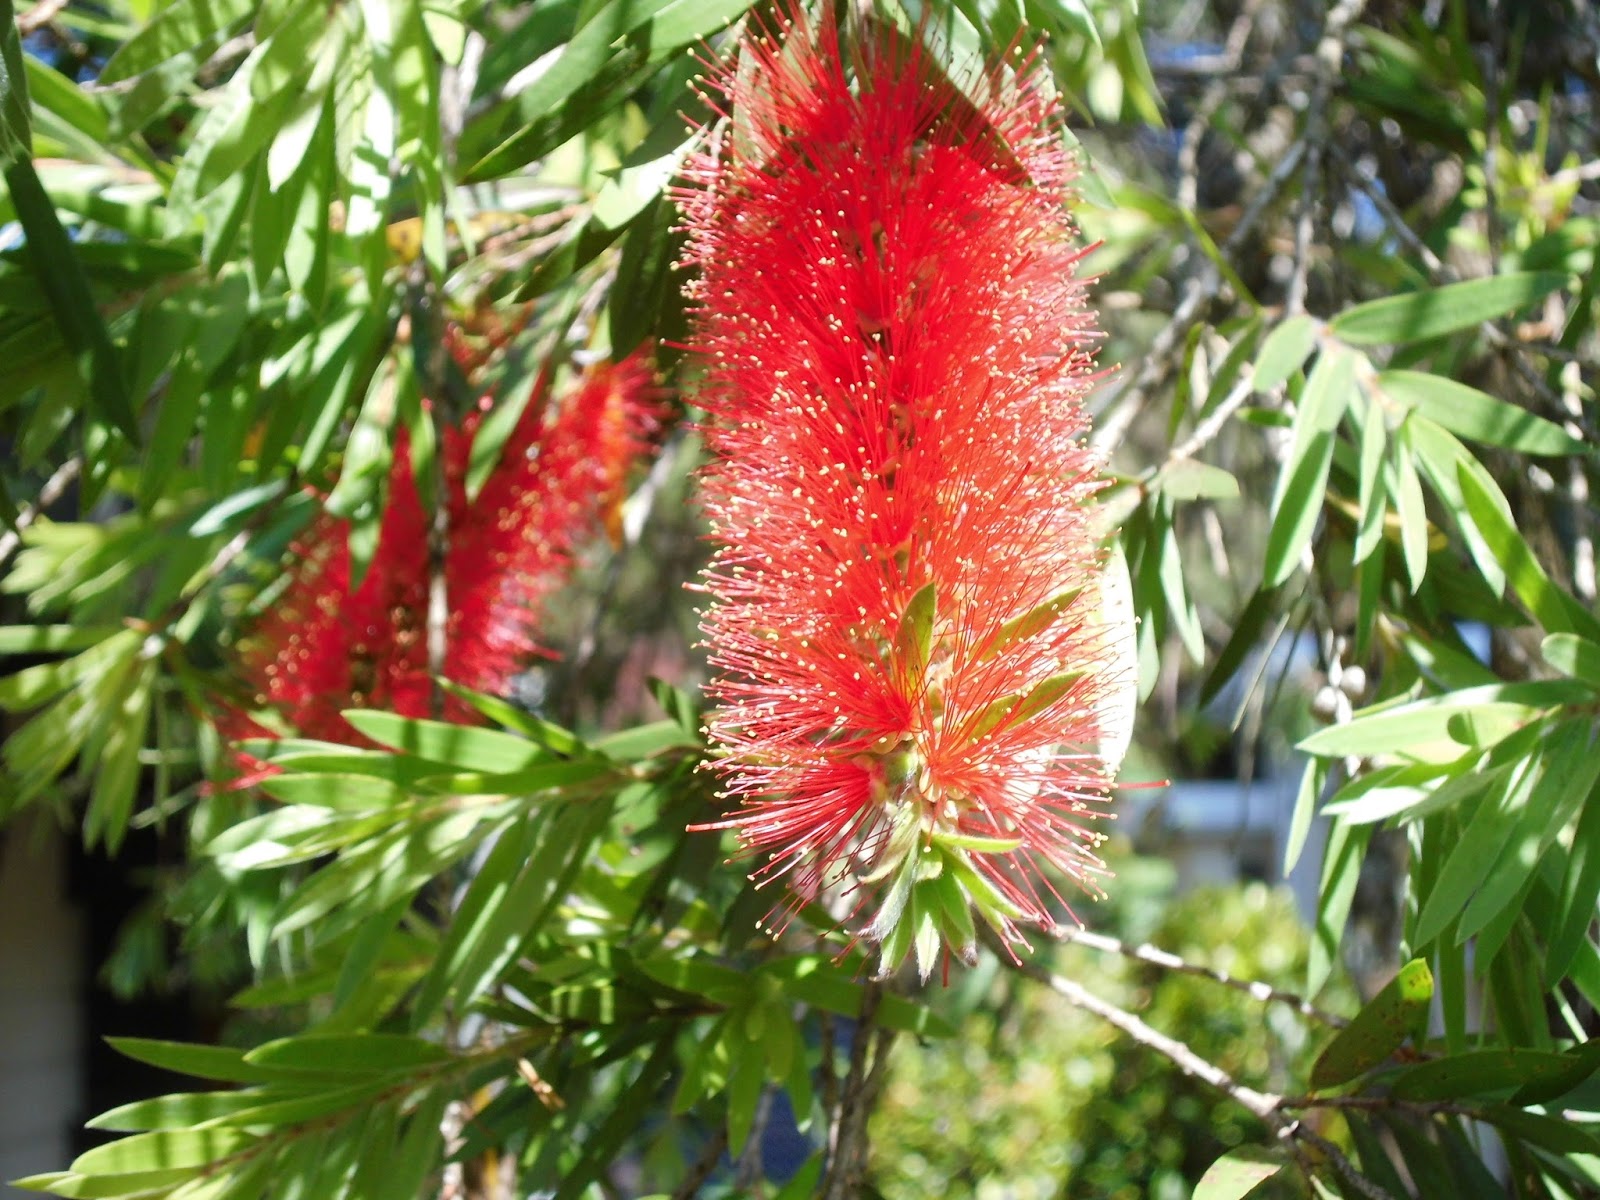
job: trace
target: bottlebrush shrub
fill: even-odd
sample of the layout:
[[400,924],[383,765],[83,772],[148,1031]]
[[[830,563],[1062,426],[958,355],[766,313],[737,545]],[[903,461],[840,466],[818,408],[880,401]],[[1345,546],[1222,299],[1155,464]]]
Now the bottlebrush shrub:
[[[644,452],[656,422],[656,390],[650,365],[638,356],[619,364],[602,363],[589,369],[560,404],[551,404],[542,388],[529,402],[476,499],[468,501],[465,482],[472,446],[485,414],[480,410],[443,434],[441,461],[448,516],[448,541],[442,571],[447,603],[442,675],[479,692],[504,693],[516,675],[550,653],[536,642],[544,600],[567,578],[575,545],[598,528],[614,522],[629,466]],[[398,434],[375,554],[359,586],[352,588],[347,522],[323,513],[294,544],[288,585],[241,642],[238,668],[259,707],[274,709],[285,725],[307,737],[350,743],[364,740],[339,714],[347,707],[375,707],[410,717],[429,716],[433,701],[428,644],[430,526],[413,475],[408,439]],[[475,710],[447,696],[443,715],[457,721],[476,721]],[[224,733],[237,734],[242,727],[238,713],[224,723]]]
[[1062,144],[1060,103],[1038,62],[988,72],[987,94],[973,102],[956,91],[916,37],[869,25],[843,57],[836,25],[792,16],[776,32],[748,34],[717,83],[726,113],[681,188],[696,322],[690,346],[704,366],[705,436],[715,456],[700,481],[717,551],[700,585],[712,598],[702,624],[716,673],[708,731],[734,812],[709,828],[735,828],[750,851],[770,853],[757,878],[789,880],[791,909],[827,891],[873,913],[859,934],[880,947],[882,974],[914,952],[924,979],[945,948],[974,961],[977,915],[1015,948],[1022,923],[1052,929],[1060,897],[1046,867],[1093,890],[1100,836],[1090,828],[1127,741],[1131,617],[1102,620],[1096,457],[1081,441],[1094,333],[1066,202],[1073,165]]

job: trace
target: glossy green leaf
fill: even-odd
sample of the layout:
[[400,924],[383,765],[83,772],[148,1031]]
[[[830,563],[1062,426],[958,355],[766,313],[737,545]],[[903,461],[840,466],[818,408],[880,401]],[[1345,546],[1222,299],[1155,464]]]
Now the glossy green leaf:
[[1421,485],[1412,457],[1413,453],[1406,425],[1402,425],[1398,441],[1398,452],[1392,457],[1393,485],[1391,489],[1400,523],[1403,560],[1413,594],[1420,587],[1427,570],[1429,526]]
[[243,1130],[215,1128],[163,1130],[133,1135],[87,1151],[76,1158],[70,1167],[74,1173],[86,1175],[113,1174],[204,1166],[249,1148],[257,1141],[256,1136]]
[[86,1123],[89,1128],[125,1132],[140,1132],[149,1130],[183,1128],[204,1123],[260,1103],[262,1093],[252,1089],[243,1091],[217,1091],[193,1093],[177,1093],[129,1103],[96,1116]]
[[1291,374],[1300,368],[1313,350],[1321,325],[1315,318],[1302,314],[1283,321],[1273,328],[1264,341],[1256,361],[1253,376],[1253,386],[1257,392],[1266,392],[1283,384]]
[[1418,759],[1435,760],[1458,757],[1461,745],[1451,737],[1450,720],[1465,714],[1482,717],[1497,711],[1518,720],[1534,717],[1541,710],[1581,702],[1589,693],[1582,685],[1570,680],[1547,680],[1518,684],[1490,685],[1460,690],[1405,703],[1390,703],[1361,710],[1351,721],[1319,730],[1298,744],[1301,751],[1324,756],[1397,754]]
[[[1542,773],[1542,761],[1531,755],[1514,764],[1503,788],[1495,789],[1479,803],[1443,861],[1436,882],[1424,900],[1412,938],[1413,945],[1426,946],[1461,916],[1476,890],[1488,880],[1519,821],[1530,790],[1536,786]],[[1522,862],[1516,885],[1533,869],[1534,862]],[[1477,930],[1463,928],[1458,931],[1458,940]],[[1505,891],[1514,889],[1508,879],[1506,889],[1495,889],[1506,899]]]
[[392,807],[404,803],[409,797],[405,789],[386,779],[362,775],[318,774],[281,774],[265,780],[259,785],[264,792],[287,803],[355,812]]
[[1377,375],[1377,386],[1390,398],[1416,410],[1458,436],[1511,451],[1537,455],[1586,454],[1591,447],[1555,423],[1519,407],[1444,376],[1408,370],[1388,370]]
[[1312,436],[1299,460],[1280,476],[1272,507],[1272,523],[1269,531],[1263,566],[1263,587],[1279,586],[1294,572],[1310,542],[1323,506],[1334,439],[1332,434],[1324,432]]
[[1384,484],[1383,468],[1388,440],[1387,422],[1381,409],[1377,404],[1367,403],[1361,419],[1359,446],[1358,491],[1357,497],[1358,523],[1351,561],[1359,564],[1366,561],[1377,547],[1383,536],[1388,494]]
[[0,0],[0,169],[31,157],[31,128],[27,76],[12,0]]
[[1181,459],[1165,467],[1155,479],[1154,484],[1164,496],[1176,501],[1205,499],[1214,500],[1227,500],[1238,499],[1240,492],[1238,481],[1232,474],[1220,468],[1191,459]]
[[1214,1161],[1194,1187],[1193,1200],[1241,1200],[1257,1193],[1260,1186],[1281,1172],[1287,1164],[1283,1157],[1263,1147],[1240,1147]]
[[1560,272],[1524,272],[1489,277],[1366,302],[1346,310],[1329,323],[1332,335],[1352,345],[1401,344],[1429,339],[1478,325],[1528,306],[1568,282],[1568,276]]
[[1310,1079],[1313,1090],[1321,1090],[1345,1083],[1386,1061],[1402,1044],[1417,1026],[1419,1016],[1426,1013],[1434,995],[1434,979],[1426,962],[1417,958],[1405,964],[1391,981],[1343,1028],[1339,1030],[1314,1062]]
[[1597,902],[1600,898],[1600,794],[1591,791],[1581,811],[1568,853],[1559,891],[1558,912],[1548,931],[1544,978],[1551,987],[1566,975],[1583,946],[1590,941],[1590,928],[1597,916]]
[[375,710],[347,710],[343,715],[357,730],[376,741],[429,761],[486,773],[508,773],[531,767],[549,757],[544,747],[509,733],[436,721],[408,718]]
[[1600,643],[1569,633],[1556,633],[1546,636],[1541,645],[1541,651],[1546,661],[1556,669],[1595,688],[1600,690]]
[[1510,587],[1548,633],[1576,632],[1593,640],[1600,639],[1600,622],[1551,581],[1509,515],[1500,507],[1486,485],[1471,470],[1459,469],[1458,479],[1465,508],[1476,528],[1504,570]]
[[112,341],[95,301],[78,254],[27,156],[20,156],[2,171],[19,221],[26,236],[26,253],[38,286],[48,302],[62,339],[77,359],[87,389],[92,413],[115,427],[135,445],[141,440],[132,399],[126,391],[121,356]]
[[1482,1096],[1505,1096],[1541,1081],[1564,1076],[1571,1064],[1564,1055],[1524,1049],[1510,1048],[1472,1051],[1403,1067],[1392,1079],[1391,1088],[1393,1096],[1408,1101],[1454,1100]]
[[333,1074],[371,1075],[413,1071],[450,1062],[452,1056],[442,1045],[419,1038],[397,1034],[375,1033],[332,1035],[312,1033],[268,1042],[248,1052],[244,1061],[274,1072],[306,1072],[319,1076]]
[[583,126],[569,114],[569,104],[587,103],[586,107],[572,109],[586,123],[613,105],[650,70],[730,22],[747,8],[751,0],[651,0],[641,5],[615,0],[598,10],[564,47],[558,59],[516,98],[518,110],[532,120],[503,140],[463,174],[469,183],[502,176],[549,152]]
[[132,1037],[111,1037],[106,1040],[118,1052],[130,1058],[179,1074],[212,1081],[231,1083],[259,1083],[271,1079],[271,1074],[245,1062],[245,1052],[229,1047],[184,1043]]

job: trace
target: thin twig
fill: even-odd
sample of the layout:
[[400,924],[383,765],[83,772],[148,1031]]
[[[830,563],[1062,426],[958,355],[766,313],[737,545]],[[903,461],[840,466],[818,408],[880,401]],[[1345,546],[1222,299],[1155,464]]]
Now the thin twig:
[[18,513],[12,527],[0,536],[0,565],[4,564],[21,544],[23,534],[39,517],[43,512],[61,498],[67,489],[80,475],[84,464],[81,456],[75,455],[63,463],[42,485],[34,501],[24,506]]
[[750,1130],[739,1158],[735,1179],[735,1186],[745,1192],[757,1191],[765,1175],[763,1145],[765,1134],[771,1120],[776,1090],[771,1084],[767,1084],[762,1091]]
[[678,1186],[671,1194],[671,1200],[692,1200],[713,1172],[728,1146],[728,1135],[726,1122],[719,1124],[707,1143]]
[[1224,1093],[1281,1134],[1290,1124],[1279,1110],[1281,1097],[1259,1091],[1239,1082],[1220,1067],[1202,1058],[1185,1044],[1154,1029],[1137,1016],[1097,996],[1074,981],[1031,963],[1021,963],[1015,969],[1049,987],[1074,1006],[1101,1018],[1140,1044],[1158,1053],[1184,1073]]
[[19,34],[25,37],[52,22],[67,6],[67,0],[41,0],[28,10],[17,15],[16,24]]
[[1200,977],[1245,993],[1259,1001],[1285,1004],[1302,1015],[1336,1028],[1342,1028],[1349,1023],[1347,1019],[1320,1009],[1299,995],[1274,988],[1266,983],[1238,978],[1226,972],[1190,962],[1147,943],[1134,946],[1118,939],[1075,927],[1059,927],[1056,935],[1060,941],[1118,955],[1176,972]]

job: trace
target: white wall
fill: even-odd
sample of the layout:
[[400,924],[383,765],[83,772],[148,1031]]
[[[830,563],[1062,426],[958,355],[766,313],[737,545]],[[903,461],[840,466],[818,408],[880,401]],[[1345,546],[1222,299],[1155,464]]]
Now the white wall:
[[79,1006],[81,962],[81,919],[67,902],[67,847],[62,834],[47,822],[22,818],[0,830],[0,1196],[38,1195],[5,1186],[5,1181],[65,1167],[70,1153],[68,1137],[73,1122],[82,1119],[79,1049],[82,1017]]

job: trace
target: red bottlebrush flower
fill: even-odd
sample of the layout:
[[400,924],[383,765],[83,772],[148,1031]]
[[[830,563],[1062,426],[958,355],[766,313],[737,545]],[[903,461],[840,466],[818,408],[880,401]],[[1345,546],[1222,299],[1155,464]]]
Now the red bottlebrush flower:
[[[448,609],[444,677],[479,691],[504,692],[514,676],[546,654],[534,634],[545,599],[565,577],[578,540],[609,522],[621,498],[628,468],[644,451],[656,417],[655,385],[649,364],[636,357],[621,364],[602,363],[589,370],[559,405],[548,404],[542,384],[529,402],[476,499],[467,501],[464,477],[483,413],[444,433],[442,462],[449,519],[444,578]],[[426,629],[429,600],[429,523],[414,481],[408,438],[398,434],[376,551],[360,586],[352,591],[347,522],[324,514],[296,541],[291,579],[245,640],[239,666],[259,705],[275,707],[287,725],[306,736],[347,743],[364,741],[339,713],[349,707],[376,707],[410,717],[427,716],[433,699]],[[444,715],[461,722],[477,719],[470,707],[448,697]],[[242,729],[237,714],[227,714],[222,730]]]
[[390,473],[387,501],[373,558],[359,586],[352,591],[347,522],[325,514],[317,518],[291,548],[297,560],[289,583],[252,629],[240,661],[245,682],[256,689],[258,704],[275,707],[288,725],[309,737],[344,742],[361,740],[339,713],[347,707],[380,707],[412,718],[427,715],[431,688],[427,671],[426,619],[428,599],[427,562],[428,525],[413,479],[407,438],[399,437]]
[[496,691],[543,652],[532,635],[547,595],[567,577],[573,545],[598,525],[610,532],[623,496],[627,469],[644,453],[655,424],[655,385],[649,364],[637,356],[620,364],[602,363],[590,368],[555,413],[543,413],[533,401],[502,450],[500,462],[473,503],[467,504],[461,482],[476,423],[472,422],[454,450],[447,448],[446,468],[453,485],[450,546],[444,571],[452,610],[447,633],[447,677],[480,691]]
[[916,38],[872,26],[845,59],[836,25],[794,18],[776,36],[748,35],[721,83],[732,112],[731,135],[692,163],[684,192],[697,327],[690,344],[705,364],[706,439],[716,456],[701,478],[717,552],[702,582],[713,599],[702,624],[717,672],[709,731],[735,812],[721,823],[771,859],[757,875],[787,876],[799,902],[841,882],[879,893],[864,936],[881,947],[881,971],[893,970],[913,948],[925,978],[944,944],[969,962],[977,952],[973,909],[1010,944],[1021,942],[1019,922],[1053,927],[1045,864],[1091,887],[1099,838],[1088,826],[1116,768],[1099,751],[1132,680],[1126,664],[1127,625],[1100,622],[1101,528],[1091,503],[1099,462],[1081,442],[1093,331],[1064,200],[1071,173],[1052,87],[1037,65],[991,72],[988,97],[976,105],[960,97]]

